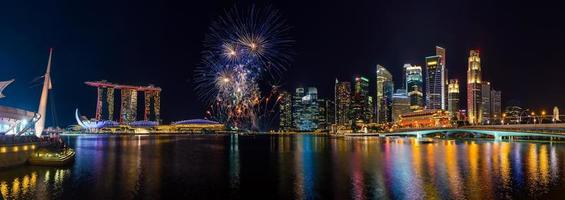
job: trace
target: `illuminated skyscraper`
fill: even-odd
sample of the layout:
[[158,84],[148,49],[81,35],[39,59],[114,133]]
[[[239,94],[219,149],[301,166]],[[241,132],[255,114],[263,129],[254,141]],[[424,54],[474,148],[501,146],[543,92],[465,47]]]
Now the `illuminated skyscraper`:
[[471,50],[468,60],[467,88],[467,104],[468,122],[471,124],[478,124],[482,122],[482,111],[481,84],[482,79],[481,75],[481,71],[480,54],[478,50]]
[[392,114],[393,122],[397,122],[400,118],[400,115],[411,112],[410,105],[410,99],[404,89],[397,89],[396,93],[393,94],[392,99]]
[[377,69],[376,72],[377,76],[376,81],[376,122],[381,123],[392,122],[392,96],[394,92],[394,88],[392,76],[390,72],[387,69],[380,65],[377,65]]
[[279,130],[283,131],[287,131],[292,129],[294,128],[292,124],[292,97],[290,93],[286,91],[282,91],[279,95],[279,107],[280,115]]
[[366,114],[368,109],[369,101],[369,79],[365,78],[366,77],[356,76],[355,79],[354,91],[352,99],[352,104],[351,106],[352,110],[352,114],[353,120],[357,123],[369,123],[371,119]]
[[491,87],[490,82],[484,81],[481,84],[481,94],[482,104],[481,102],[482,110],[482,118],[481,123],[490,124],[491,122]]
[[351,83],[349,82],[339,82],[336,78],[335,89],[335,123],[339,126],[344,126],[349,128],[351,125],[350,109],[351,103]]
[[296,88],[296,94],[293,99],[293,118],[294,124],[297,129],[301,131],[313,131],[318,129],[318,122],[319,108],[317,94],[317,89],[314,87],[309,87],[306,94],[304,88]]
[[459,85],[459,81],[456,79],[451,79],[450,81],[449,79],[448,92],[448,110],[450,115],[452,119],[456,119],[458,116],[459,108],[460,94]]
[[492,89],[490,93],[490,100],[491,110],[490,108],[491,114],[491,119],[496,122],[499,122],[502,118],[502,106],[501,91],[499,91]]
[[407,94],[410,100],[410,108],[412,111],[424,109],[423,85],[422,67],[420,66],[405,64],[404,68],[406,80],[406,84],[405,82]]
[[319,112],[318,117],[318,128],[319,130],[323,130],[325,131],[330,130],[331,126],[334,121],[335,116],[334,111],[335,105],[333,101],[329,100],[322,99],[318,99]]
[[445,66],[441,64],[442,57],[438,55],[434,56],[426,57],[425,62],[426,60],[426,105],[427,109],[447,109],[447,86],[447,72]]

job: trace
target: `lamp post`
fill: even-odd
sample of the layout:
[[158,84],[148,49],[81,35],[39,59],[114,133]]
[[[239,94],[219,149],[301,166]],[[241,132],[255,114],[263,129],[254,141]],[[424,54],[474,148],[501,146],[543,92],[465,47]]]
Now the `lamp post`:
[[504,125],[504,122],[507,115],[508,114],[504,113],[502,115],[502,119],[501,124]]
[[544,111],[542,111],[541,114],[540,124],[543,123],[544,117],[545,119],[546,112]]
[[533,123],[535,126],[536,123],[535,112],[531,112],[531,118],[533,119]]

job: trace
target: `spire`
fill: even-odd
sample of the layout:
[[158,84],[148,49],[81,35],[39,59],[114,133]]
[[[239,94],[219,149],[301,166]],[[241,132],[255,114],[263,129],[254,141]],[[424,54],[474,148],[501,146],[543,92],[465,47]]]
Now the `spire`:
[[46,72],[44,76],[44,80],[40,102],[38,110],[38,112],[40,116],[39,120],[36,122],[35,127],[35,136],[40,137],[45,127],[46,110],[48,94],[48,90],[51,89],[51,85],[50,72],[52,57],[53,52],[53,48],[49,48],[49,55],[47,67]]

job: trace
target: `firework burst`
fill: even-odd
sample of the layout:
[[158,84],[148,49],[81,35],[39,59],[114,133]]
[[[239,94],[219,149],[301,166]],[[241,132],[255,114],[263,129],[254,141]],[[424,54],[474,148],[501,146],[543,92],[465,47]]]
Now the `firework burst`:
[[236,8],[228,11],[211,25],[204,41],[205,50],[202,54],[202,65],[197,68],[195,75],[196,89],[202,100],[210,105],[207,115],[212,118],[226,124],[229,128],[248,130],[264,130],[265,125],[259,123],[272,114],[274,106],[273,95],[278,95],[276,87],[272,87],[262,95],[260,82],[268,78],[276,79],[280,78],[280,73],[285,70],[290,58],[289,50],[292,43],[287,34],[288,28],[276,10],[270,8],[258,9],[253,7],[242,12]]

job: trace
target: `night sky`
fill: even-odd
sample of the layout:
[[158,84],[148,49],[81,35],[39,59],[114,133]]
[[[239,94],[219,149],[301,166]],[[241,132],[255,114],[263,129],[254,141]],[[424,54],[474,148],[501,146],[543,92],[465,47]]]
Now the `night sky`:
[[[105,1],[101,0],[35,1],[0,1],[0,80],[17,79],[4,93],[8,97],[0,100],[0,104],[32,110],[37,110],[41,87],[31,83],[34,78],[43,75],[47,61],[49,47],[55,48],[52,74],[54,95],[49,100],[54,102],[59,126],[74,124],[74,109],[78,107],[83,115],[94,117],[96,90],[83,84],[84,81],[99,80],[128,84],[154,84],[162,88],[162,116],[166,122],[203,117],[204,105],[195,94],[192,80],[194,68],[200,63],[203,40],[210,23],[218,16],[235,5],[244,8],[253,4],[259,6],[270,5],[279,10],[292,28],[290,34],[295,40],[294,59],[283,79],[283,88],[291,90],[298,86],[317,86],[321,97],[332,97],[335,78],[350,81],[355,74],[367,75],[374,82],[376,64],[382,64],[393,73],[396,85],[400,85],[403,63],[424,65],[424,57],[433,55],[435,45],[446,47],[449,78],[459,78],[461,83],[466,81],[467,59],[469,49],[480,49],[484,79],[490,81],[495,89],[502,91],[504,106],[511,100],[519,101],[524,107],[549,110],[555,105],[565,108],[565,90],[563,78],[565,71],[565,13],[560,5],[539,1],[524,3],[513,1],[504,2],[488,0],[464,1],[334,1],[322,0],[232,1],[216,2],[211,0],[170,2],[160,1]],[[50,116],[46,124],[52,125]]]

